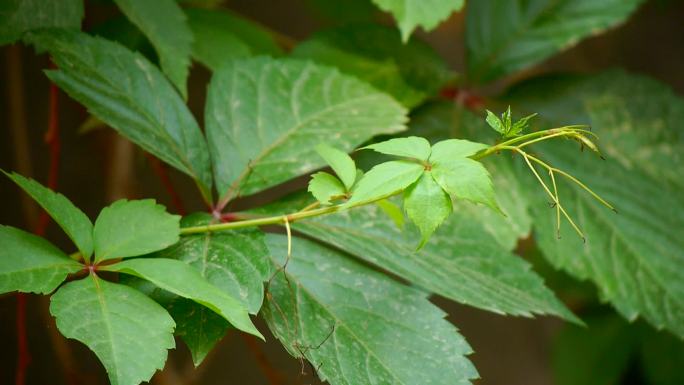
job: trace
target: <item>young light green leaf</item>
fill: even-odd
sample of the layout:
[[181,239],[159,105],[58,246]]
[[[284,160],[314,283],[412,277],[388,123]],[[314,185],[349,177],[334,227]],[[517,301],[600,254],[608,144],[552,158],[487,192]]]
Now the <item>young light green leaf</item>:
[[95,261],[98,262],[109,259],[124,258],[142,255],[166,248],[179,240],[180,226],[179,227],[180,216],[168,214],[164,206],[156,204],[155,200],[151,199],[130,201],[123,199],[115,202],[101,211],[95,223],[93,234],[94,241]]
[[374,203],[394,222],[398,229],[403,229],[405,223],[405,219],[404,214],[399,206],[388,199],[384,199]]
[[466,19],[466,44],[469,74],[475,80],[483,82],[490,81],[540,62],[557,52],[574,45],[583,38],[593,35],[622,22],[635,10],[642,0],[531,0],[479,0],[468,3]]
[[[477,375],[475,368],[465,356],[471,353],[471,349],[455,327],[444,319],[445,314],[428,300],[424,292],[404,285],[383,274],[369,268],[332,249],[302,238],[294,238],[291,258],[286,269],[276,274],[269,287],[269,297],[263,311],[264,317],[272,332],[293,356],[305,358],[311,362],[321,380],[334,384],[469,384]],[[267,241],[272,253],[274,268],[282,266],[287,252],[287,240],[283,235],[268,234]],[[435,365],[425,371],[425,361]]]
[[339,179],[329,173],[323,172],[319,172],[314,174],[308,184],[308,190],[321,204],[326,205],[330,204],[331,199],[335,197],[345,196],[346,192],[345,187]]
[[197,9],[186,10],[188,24],[193,33],[192,54],[193,58],[204,65],[211,70],[215,70],[232,60],[238,58],[248,57],[252,55],[252,51],[248,45],[236,34],[231,26],[231,17],[220,11],[215,10]]
[[492,182],[489,173],[481,163],[468,157],[487,147],[486,145],[465,140],[451,139],[435,143],[429,160],[432,167],[432,174],[437,183],[454,199],[465,199],[475,203],[482,203],[497,211],[501,211],[496,201]]
[[[207,48],[213,46],[220,50],[227,50],[225,46],[219,46],[223,40],[229,36],[233,36],[248,47],[250,53],[256,55],[279,56],[283,54],[283,50],[274,39],[272,34],[264,27],[226,9],[216,9],[186,8],[185,11],[191,28],[201,33],[195,34],[195,43],[204,40],[200,44]],[[215,52],[213,58],[227,57]]]
[[354,160],[346,153],[337,149],[324,144],[321,144],[316,147],[316,151],[335,172],[345,186],[347,190],[352,190],[351,189],[355,182],[357,177],[356,166]]
[[415,28],[419,26],[423,27],[426,31],[430,31],[443,21],[447,19],[452,13],[459,10],[463,7],[464,0],[372,0],[379,8],[392,14],[399,26],[403,41],[406,42]]
[[51,28],[80,29],[81,21],[84,15],[83,0],[63,0],[51,2],[46,2],[42,0],[5,0],[0,3],[0,45],[10,44],[15,42],[21,38],[23,34],[29,31],[45,28]]
[[403,130],[407,111],[389,96],[354,78],[342,75],[335,69],[299,60],[259,58],[235,60],[215,73],[209,88],[206,112],[207,131],[217,186],[223,201],[227,201],[239,195],[248,195],[281,183],[300,174],[308,172],[324,165],[312,144],[327,143],[347,152],[374,136],[383,133],[393,133]]
[[185,14],[175,0],[113,0],[130,21],[140,29],[150,41],[155,48],[163,71],[180,92],[183,98],[187,99],[187,79],[191,62],[190,56],[193,37],[192,32],[186,22]]
[[[421,250],[416,251],[416,241],[421,236],[413,226],[405,226],[403,231],[397,228],[393,220],[383,213],[377,205],[365,205],[338,215],[323,216],[292,223],[294,229],[392,273],[424,289],[461,303],[498,313],[530,317],[534,314],[553,314],[574,322],[581,323],[554,295],[544,284],[543,279],[532,270],[530,263],[512,254],[481,222],[473,220],[471,212],[457,210],[445,221]],[[310,202],[307,195],[302,193],[261,209],[263,213],[273,215],[289,212]]]
[[503,135],[507,132],[506,128],[500,118],[490,111],[486,110],[487,114],[486,121],[491,128]]
[[422,238],[418,248],[422,248],[432,234],[439,226],[452,212],[452,205],[450,197],[434,179],[430,171],[425,171],[418,180],[406,190],[404,196],[404,207],[408,216],[419,229]]
[[423,161],[427,161],[430,156],[431,150],[430,143],[425,138],[413,136],[390,139],[386,141],[375,143],[364,147],[361,149],[371,149],[377,152],[384,154],[417,159]]
[[173,259],[163,258],[137,258],[127,260],[110,265],[103,266],[101,270],[113,271],[133,275],[149,281],[160,288],[185,298],[190,299],[212,310],[223,317],[238,329],[264,339],[263,337],[252,323],[247,310],[239,301],[210,283],[195,269],[184,262]]
[[[595,154],[583,154],[565,143],[553,143],[538,148],[538,157],[581,180],[620,211],[617,215],[599,204],[579,186],[558,181],[564,199],[572,204],[577,224],[586,233],[586,243],[577,237],[567,236],[557,239],[554,220],[545,204],[539,188],[533,188],[529,173],[520,174],[521,180],[528,184],[527,192],[533,216],[537,241],[546,258],[555,266],[580,279],[589,279],[597,285],[601,299],[609,302],[629,321],[641,316],[657,328],[664,328],[684,338],[684,238],[672,235],[674,229],[684,229],[684,186],[680,173],[684,166],[684,139],[679,128],[684,120],[684,101],[667,87],[647,78],[613,71],[590,77],[547,79],[543,82],[519,85],[508,97],[522,110],[534,110],[555,123],[572,119],[590,124],[594,132],[600,136],[607,159],[598,166]],[[561,234],[573,231],[563,224]]]
[[46,240],[42,238],[12,227],[0,225],[0,275],[0,294],[16,291],[43,294],[48,294],[56,288],[66,279],[67,275],[78,272],[83,266],[70,258]]
[[152,154],[195,179],[206,201],[211,201],[211,189],[212,181],[209,157],[205,140],[193,116],[185,104],[159,70],[142,56],[127,49],[116,43],[82,33],[59,30],[28,34],[29,40],[40,48],[48,50],[59,69],[46,72],[48,77],[75,99],[86,106],[91,113]]
[[43,186],[36,181],[25,177],[15,172],[10,174],[0,170],[9,178],[17,184],[39,204],[55,221],[66,233],[80,251],[83,258],[87,260],[91,255],[93,251],[93,241],[92,237],[93,225],[87,216],[62,194],[53,191]]
[[[416,107],[428,98],[436,94],[450,81],[457,77],[449,68],[446,62],[437,54],[433,48],[421,40],[415,38],[404,44],[395,29],[374,23],[356,23],[337,28],[314,33],[312,37],[297,45],[292,52],[293,56],[336,67],[342,72],[356,77],[391,95],[408,108]],[[345,7],[350,2],[344,1]]]
[[512,137],[517,136],[521,134],[528,128],[529,120],[537,116],[537,113],[533,113],[520,119],[513,124],[510,131],[507,136]]
[[347,204],[352,205],[363,201],[390,195],[406,188],[417,180],[424,171],[424,166],[415,162],[401,160],[399,161],[389,161],[375,166],[364,175],[355,188],[350,199]]
[[173,337],[174,321],[162,307],[151,299],[138,291],[125,285],[107,282],[92,274],[86,278],[68,283],[62,287],[51,297],[50,312],[56,319],[57,328],[65,337],[75,339],[83,343],[93,351],[104,365],[112,385],[136,385],[150,379],[156,370],[163,368],[167,357],[167,349],[174,348],[175,342]]

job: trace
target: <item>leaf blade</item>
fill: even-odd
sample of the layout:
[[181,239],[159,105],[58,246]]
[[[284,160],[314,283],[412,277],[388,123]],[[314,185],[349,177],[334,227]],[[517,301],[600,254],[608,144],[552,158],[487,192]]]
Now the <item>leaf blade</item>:
[[448,1],[444,0],[372,0],[379,8],[392,14],[397,22],[404,42],[408,41],[409,37],[415,28],[419,26],[423,27],[426,31],[430,31],[440,23],[448,18],[452,12],[458,11],[463,7],[464,1],[458,0]]
[[414,162],[400,160],[386,162],[375,166],[365,174],[363,176],[356,186],[350,199],[347,204],[352,205],[362,201],[380,197],[398,192],[406,188],[415,182],[421,175],[424,171],[424,166],[418,163]]
[[323,172],[319,172],[314,174],[308,184],[308,190],[321,204],[326,205],[330,204],[331,198],[336,197],[343,196],[347,193],[345,187],[339,179],[329,173]]
[[9,0],[3,2],[0,6],[0,45],[10,44],[15,42],[21,38],[23,34],[29,31],[45,28],[55,28],[80,29],[80,25],[84,15],[83,1],[79,0],[66,0],[48,3],[38,0]]
[[423,161],[427,161],[431,153],[431,147],[429,142],[425,138],[413,136],[396,138],[395,138],[365,146],[361,149],[370,149],[383,154],[417,159]]
[[347,190],[351,190],[357,178],[357,171],[355,163],[351,157],[346,153],[335,148],[324,144],[321,144],[316,147],[316,151],[335,172],[345,186]]
[[452,203],[450,197],[434,179],[430,171],[426,171],[415,184],[409,187],[406,191],[404,197],[404,207],[408,216],[419,229],[422,237],[418,250],[427,242],[430,236],[439,226],[453,212]]

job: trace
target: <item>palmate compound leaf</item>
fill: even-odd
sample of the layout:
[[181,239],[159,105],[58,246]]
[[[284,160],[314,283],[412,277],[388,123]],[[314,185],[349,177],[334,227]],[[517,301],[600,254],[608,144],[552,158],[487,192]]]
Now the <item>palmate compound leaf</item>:
[[402,284],[351,259],[339,252],[303,238],[293,238],[292,255],[284,271],[279,268],[285,263],[287,251],[286,236],[269,234],[267,240],[271,252],[275,275],[269,286],[269,295],[263,311],[264,317],[272,332],[294,357],[304,357],[311,362],[320,378],[333,384],[470,384],[471,379],[477,378],[477,371],[465,356],[471,353],[471,349],[455,327],[444,319],[444,313],[427,299],[425,293]]
[[350,190],[356,181],[357,177],[357,169],[354,161],[348,154],[333,147],[323,144],[316,146],[316,151],[335,172],[343,184],[346,190]]
[[95,256],[95,261],[98,262],[109,259],[124,258],[143,255],[165,248],[177,242],[179,238],[180,228],[179,224],[180,216],[168,214],[165,207],[158,204],[152,199],[130,201],[123,199],[115,202],[101,211],[95,223],[93,233]]
[[[291,54],[299,58],[310,59],[318,63],[334,66],[344,73],[355,76],[392,96],[406,107],[411,108],[420,104],[429,97],[437,94],[442,87],[457,76],[449,70],[445,61],[427,43],[414,38],[406,43],[402,42],[395,28],[369,23],[356,23],[315,33],[312,37],[297,45]],[[344,1],[344,6],[348,5],[349,1]]]
[[36,201],[55,221],[66,233],[79,250],[84,259],[88,259],[91,255],[93,251],[93,241],[92,237],[93,225],[89,218],[69,200],[63,195],[53,191],[43,186],[39,183],[14,172],[10,174],[0,170],[20,187]]
[[[307,219],[292,224],[293,229],[322,241],[392,273],[424,289],[461,303],[498,313],[529,317],[535,314],[552,314],[574,322],[580,322],[554,295],[544,284],[542,278],[532,271],[529,263],[514,255],[501,245],[496,237],[480,222],[473,220],[469,210],[455,211],[440,227],[420,251],[416,251],[416,241],[421,237],[413,226],[405,226],[401,231],[391,218],[375,205],[367,205],[331,215]],[[309,201],[306,194],[297,194],[259,210],[264,213],[275,214],[290,212],[307,205]]]
[[684,240],[677,231],[684,228],[684,185],[681,181],[683,136],[679,129],[684,113],[684,101],[664,86],[650,79],[615,71],[589,77],[546,79],[542,82],[518,86],[508,97],[515,109],[535,110],[554,123],[571,115],[576,122],[589,124],[600,139],[607,161],[602,162],[593,154],[582,153],[566,143],[538,147],[538,153],[541,158],[578,178],[618,209],[617,215],[599,204],[587,193],[573,184],[559,183],[560,199],[568,203],[568,209],[586,235],[586,243],[574,235],[565,223],[561,229],[562,238],[557,240],[554,214],[543,204],[533,204],[546,200],[527,173],[519,177],[528,185],[537,241],[545,256],[553,265],[580,279],[589,279],[597,285],[601,298],[609,302],[629,321],[641,316],[657,328],[665,328],[684,339]]
[[158,287],[169,292],[194,301],[209,308],[229,321],[235,328],[262,338],[263,337],[251,322],[247,309],[240,301],[208,282],[196,269],[181,261],[165,258],[136,258],[101,267],[101,270],[118,272],[135,276],[149,281]]
[[440,23],[445,20],[454,12],[460,10],[463,6],[464,0],[372,0],[379,8],[393,15],[400,29],[403,41],[406,42],[415,28],[421,26],[427,31],[434,29]]
[[[263,239],[263,233],[258,229],[242,229],[237,230],[182,236],[179,242],[161,251],[154,253],[153,257],[177,259],[195,268],[206,280],[241,302],[250,314],[256,314],[261,308],[264,295],[263,283],[269,278],[270,267],[269,254]],[[208,308],[182,298],[179,298],[164,304],[177,323],[176,332],[190,349],[195,365],[199,365],[216,343],[224,336],[229,325],[226,321]],[[210,223],[212,219],[210,214],[198,213],[182,218],[181,226],[196,226]]]
[[174,348],[175,342],[173,336],[174,322],[166,310],[147,296],[128,286],[105,281],[92,274],[85,278],[65,284],[51,297],[50,312],[56,319],[58,329],[65,337],[75,339],[83,343],[93,351],[104,365],[112,385],[136,385],[151,378],[155,371],[163,368],[167,355],[167,349]]
[[479,0],[468,3],[466,19],[466,44],[469,75],[476,81],[490,81],[537,63],[562,50],[576,44],[579,40],[621,23],[635,10],[642,0]]
[[189,72],[191,47],[193,40],[193,35],[186,21],[185,15],[175,0],[113,0],[129,20],[141,30],[153,45],[159,59],[162,70],[176,87],[184,98],[187,98],[187,79]]
[[77,30],[80,28],[81,21],[84,15],[83,0],[63,0],[51,2],[46,2],[42,0],[4,0],[0,5],[0,45],[13,43],[21,38],[24,33],[33,30],[44,28],[69,28]]
[[42,238],[12,227],[0,225],[0,266],[0,294],[15,291],[48,294],[60,285],[66,278],[68,274],[75,273],[82,269],[82,265],[73,260],[46,240]]
[[217,188],[224,201],[229,200],[239,195],[249,195],[325,165],[315,151],[316,144],[325,143],[348,152],[369,138],[382,133],[394,133],[405,129],[406,110],[389,96],[354,78],[341,74],[335,69],[299,60],[258,58],[236,60],[216,71],[209,87],[206,110],[207,134],[209,140]]
[[116,43],[82,33],[59,30],[51,30],[38,33],[33,32],[28,35],[28,40],[39,48],[48,50],[59,69],[45,72],[49,78],[72,97],[87,107],[89,112],[150,153],[195,179],[206,201],[211,201],[211,166],[205,140],[193,116],[183,101],[160,71],[141,55],[133,52]]

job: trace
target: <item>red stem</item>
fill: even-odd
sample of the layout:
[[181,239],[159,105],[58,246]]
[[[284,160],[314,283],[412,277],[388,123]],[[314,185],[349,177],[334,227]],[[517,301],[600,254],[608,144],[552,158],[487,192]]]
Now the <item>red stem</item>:
[[149,153],[145,153],[145,154],[151,165],[154,171],[157,175],[169,195],[176,210],[178,214],[184,216],[187,212],[180,196],[175,189],[172,182],[169,177],[166,166],[158,159]]
[[445,87],[440,91],[440,95],[444,98],[454,100],[459,104],[464,106],[472,111],[477,111],[481,110],[484,106],[484,99],[477,95],[466,89],[455,87]]

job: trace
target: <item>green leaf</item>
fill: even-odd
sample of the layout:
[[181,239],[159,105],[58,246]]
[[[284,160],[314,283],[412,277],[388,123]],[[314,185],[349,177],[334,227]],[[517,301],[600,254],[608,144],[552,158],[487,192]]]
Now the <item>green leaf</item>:
[[665,87],[649,79],[620,72],[610,72],[596,76],[561,80],[547,79],[542,83],[519,86],[508,98],[521,109],[538,111],[552,122],[565,121],[567,114],[576,122],[589,124],[600,139],[608,161],[602,162],[593,154],[581,154],[577,147],[562,143],[537,147],[538,155],[547,162],[575,176],[618,209],[618,215],[600,205],[587,193],[573,184],[558,181],[561,201],[572,202],[567,208],[587,237],[584,244],[564,222],[561,229],[562,239],[557,240],[554,215],[545,206],[547,200],[531,177],[527,174],[520,178],[527,183],[535,226],[537,240],[545,256],[555,267],[566,271],[578,278],[591,280],[598,286],[601,299],[610,302],[628,321],[642,316],[657,328],[665,328],[684,338],[684,238],[673,235],[673,229],[684,229],[684,183],[680,182],[683,163],[684,137],[679,129],[684,115],[684,101]]
[[[252,55],[262,55],[279,56],[283,54],[282,48],[277,44],[270,32],[263,27],[240,16],[226,9],[211,9],[191,8],[185,10],[190,25],[194,32],[199,31],[195,36],[195,44],[204,39],[200,44],[207,48],[214,46],[221,50],[227,50],[225,46],[221,49],[219,46],[224,40],[229,43],[228,36],[232,36],[247,46]],[[227,58],[230,53],[223,53],[214,52],[212,57],[216,58],[223,57]],[[206,37],[216,41],[206,41]]]
[[175,342],[173,336],[174,322],[167,312],[158,304],[143,294],[127,286],[104,281],[92,273],[89,277],[68,283],[59,289],[51,298],[50,312],[55,317],[58,329],[65,337],[75,339],[87,345],[98,357],[107,371],[112,385],[136,385],[151,378],[155,371],[163,368],[167,357],[167,349],[174,348]]
[[460,139],[450,139],[436,143],[433,147],[432,152],[429,160],[432,166],[432,174],[437,183],[454,199],[465,199],[475,203],[482,203],[497,211],[500,211],[496,200],[492,182],[489,173],[481,163],[467,157],[489,146]]
[[149,281],[160,288],[185,298],[190,299],[212,310],[223,317],[238,329],[264,339],[251,321],[246,307],[239,301],[210,283],[195,269],[184,262],[173,259],[163,258],[136,258],[101,267],[102,270],[118,272],[136,276]]
[[60,250],[42,238],[12,227],[0,225],[0,281],[0,294],[15,291],[48,294],[60,285],[66,278],[68,274],[75,273],[82,269],[82,265],[72,260]]
[[377,91],[359,80],[340,74],[337,70],[293,59],[273,59],[260,57],[233,61],[215,73],[209,88],[206,112],[207,131],[217,187],[224,200],[229,200],[239,195],[248,195],[281,183],[291,178],[322,166],[323,162],[315,152],[315,145],[326,142],[346,152],[375,135],[403,131],[406,111],[388,96]]
[[452,212],[452,203],[450,197],[434,179],[430,171],[425,171],[416,183],[411,186],[406,190],[404,198],[404,207],[408,216],[419,229],[421,233],[422,238],[419,248],[423,247],[431,235],[439,226]]
[[335,172],[345,186],[347,190],[351,190],[357,178],[357,172],[355,163],[351,157],[346,153],[337,149],[324,144],[321,144],[316,147],[316,151]]
[[388,199],[384,199],[374,203],[394,222],[398,229],[403,229],[405,222],[405,218],[401,208],[395,203]]
[[[207,280],[212,284],[239,301],[252,314],[257,314],[262,305],[264,294],[263,284],[270,276],[270,263],[268,259],[269,253],[264,242],[262,232],[255,228],[183,236],[178,243],[154,254],[153,257],[177,259],[193,267]],[[165,305],[177,323],[176,334],[182,337],[192,354],[195,365],[199,365],[209,351],[224,335],[229,325],[225,320],[209,309],[196,303],[180,298]],[[181,226],[194,226],[208,224],[213,220],[210,214],[196,213],[183,218],[181,222]]]
[[356,186],[351,198],[347,203],[351,205],[360,202],[392,194],[400,191],[406,188],[415,182],[424,172],[424,166],[418,163],[409,161],[400,160],[386,162],[375,166],[363,176]]
[[226,63],[234,59],[239,58],[247,57],[252,55],[252,51],[248,45],[236,34],[230,24],[233,19],[222,12],[202,9],[190,9],[186,11],[188,20],[188,24],[192,31],[194,38],[192,46],[192,54],[193,58],[212,70],[216,70]]
[[431,147],[429,142],[425,138],[413,136],[389,139],[385,141],[376,143],[364,147],[361,149],[371,149],[377,152],[384,154],[417,159],[423,161],[427,161],[431,153]]
[[140,55],[132,52],[116,43],[81,33],[55,30],[50,32],[32,33],[28,36],[31,42],[41,48],[48,50],[59,69],[46,72],[48,77],[75,99],[86,106],[91,113],[152,154],[195,179],[203,193],[205,200],[211,201],[211,177],[210,162],[205,140],[194,118],[182,100],[159,70]]
[[330,200],[335,197],[343,196],[347,193],[345,187],[339,179],[329,173],[323,172],[319,172],[314,174],[308,184],[308,190],[321,204],[325,205],[330,204]]
[[[521,166],[520,162],[504,153],[490,156],[482,160],[485,165],[490,171],[495,187],[496,200],[504,214],[481,205],[475,205],[465,201],[456,201],[454,205],[454,211],[467,215],[471,221],[481,224],[482,230],[494,238],[507,250],[513,250],[516,246],[518,239],[527,237],[531,230],[532,222],[528,209],[529,204],[525,192],[529,187],[526,183],[518,178],[516,171]],[[441,102],[428,105],[416,112],[412,117],[410,133],[416,135],[423,136],[434,142],[445,140],[455,137],[470,138],[475,140],[493,143],[499,136],[487,128],[487,124],[478,116],[463,107],[451,102]]]
[[95,255],[95,261],[99,262],[103,260],[139,256],[166,248],[179,240],[180,226],[179,227],[180,216],[168,214],[164,206],[156,204],[155,200],[151,199],[129,201],[124,199],[115,202],[101,211],[95,223],[93,234]]
[[630,364],[639,342],[639,334],[635,328],[612,314],[599,316],[594,316],[587,319],[587,327],[582,327],[567,325],[556,338],[553,345],[552,364],[555,380],[558,385],[571,385],[584,384],[607,385],[619,384],[623,373]]
[[496,131],[503,135],[505,135],[507,129],[504,125],[500,118],[495,115],[495,114],[488,110],[486,110],[487,114],[486,121],[489,125],[492,128]]
[[466,19],[466,49],[467,65],[470,77],[478,81],[484,82],[494,80],[503,76],[536,64],[558,52],[574,45],[585,37],[598,34],[603,30],[620,24],[635,10],[642,0],[610,0],[604,1],[582,0],[479,0],[468,3]]
[[[293,238],[293,254],[285,270],[277,274],[270,285],[270,296],[264,309],[264,316],[272,332],[293,356],[306,358],[311,362],[321,380],[336,384],[469,384],[471,379],[477,378],[477,371],[465,356],[471,353],[471,349],[458,331],[443,318],[445,314],[428,300],[423,292],[403,285],[386,276],[349,259],[340,253],[302,238]],[[287,250],[287,239],[281,235],[269,235],[267,239],[275,267],[282,266]]]
[[460,10],[463,6],[464,0],[372,0],[379,8],[392,14],[397,22],[404,42],[408,41],[409,37],[415,28],[420,26],[427,31],[434,29],[439,24],[450,16],[454,12]]
[[187,99],[187,79],[191,62],[190,57],[193,38],[192,32],[187,24],[185,15],[175,0],[113,0],[130,21],[140,29],[150,41],[155,48],[163,71],[180,92],[183,98]]
[[87,260],[91,255],[93,251],[93,241],[92,237],[93,225],[87,216],[62,194],[53,191],[43,186],[39,183],[14,172],[10,174],[2,171],[9,178],[18,185],[37,202],[55,221],[66,233],[80,251],[83,258]]
[[341,72],[358,77],[380,90],[388,93],[408,108],[415,107],[431,96],[436,95],[446,83],[455,78],[455,74],[449,69],[445,61],[427,44],[415,38],[404,44],[395,29],[375,24],[354,24],[315,33],[312,37],[297,45],[291,54],[296,57],[312,60],[319,63],[337,67]]
[[[334,215],[312,218],[292,224],[293,228],[302,233],[320,240],[394,274],[424,289],[455,301],[497,313],[525,316],[536,314],[553,314],[578,323],[577,318],[546,288],[541,277],[531,270],[531,265],[502,247],[494,236],[468,212],[455,211],[440,227],[420,251],[416,251],[415,242],[420,236],[414,227],[406,225],[403,231],[397,228],[393,220],[382,212],[378,205],[368,205]],[[266,207],[261,210],[273,215],[287,212],[306,205],[305,193]]]
[[521,134],[527,129],[529,124],[529,120],[537,116],[537,113],[533,113],[522,118],[514,123],[508,135],[508,137],[512,137],[517,136]]
[[10,44],[15,42],[21,38],[23,34],[29,31],[45,28],[53,28],[80,29],[81,21],[84,15],[83,0],[63,0],[52,2],[46,2],[43,0],[4,0],[0,5],[0,45]]

